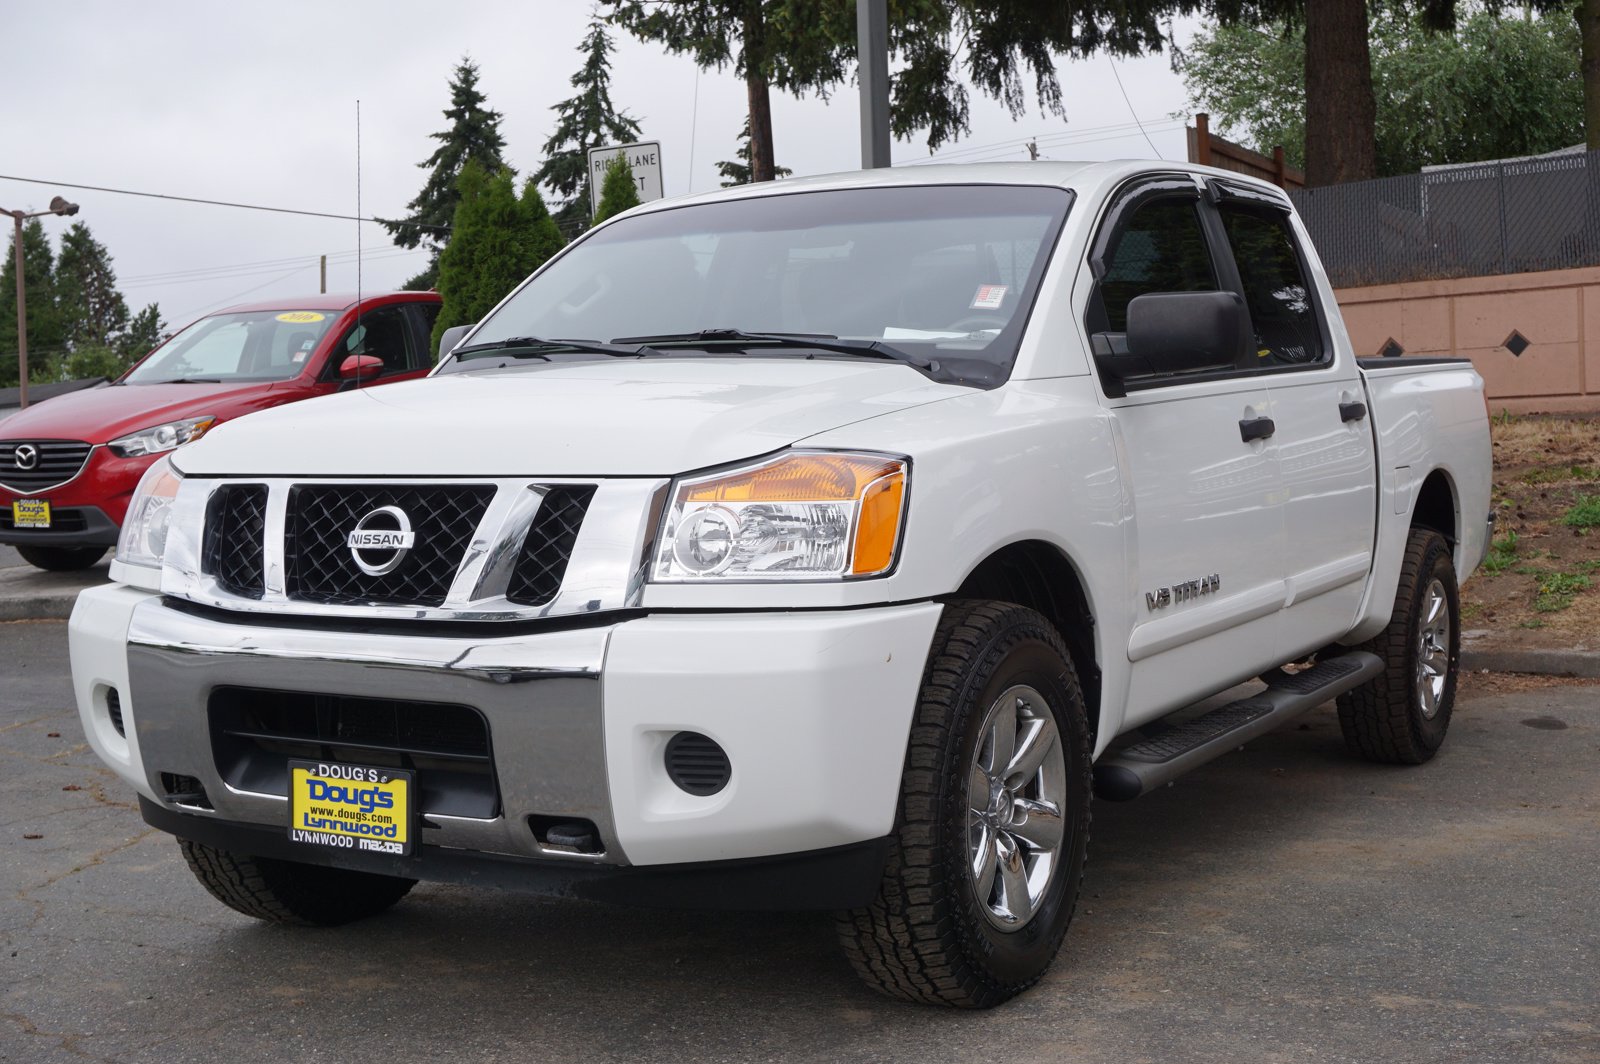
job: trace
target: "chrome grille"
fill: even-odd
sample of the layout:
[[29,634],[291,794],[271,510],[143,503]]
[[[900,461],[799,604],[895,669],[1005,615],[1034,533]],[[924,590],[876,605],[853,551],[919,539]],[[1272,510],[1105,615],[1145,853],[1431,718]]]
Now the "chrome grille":
[[225,485],[214,494],[208,506],[202,555],[203,570],[212,575],[223,588],[234,594],[260,599],[264,592],[264,533],[268,494],[267,486],[262,484]]
[[596,489],[594,485],[556,485],[547,491],[523,544],[508,587],[507,598],[518,605],[543,606],[554,600],[560,589],[583,520]]
[[[471,541],[495,493],[494,485],[300,485],[290,488],[284,538],[285,590],[290,599],[326,604],[442,606]],[[408,515],[416,541],[393,571],[373,576],[357,566],[347,538],[364,517],[383,507],[397,507]]]
[[[0,485],[25,493],[49,489],[71,480],[81,471],[92,451],[92,445],[81,441],[45,440],[0,440]],[[37,459],[29,464],[24,451],[24,461],[30,468],[18,467],[17,449],[33,447]]]

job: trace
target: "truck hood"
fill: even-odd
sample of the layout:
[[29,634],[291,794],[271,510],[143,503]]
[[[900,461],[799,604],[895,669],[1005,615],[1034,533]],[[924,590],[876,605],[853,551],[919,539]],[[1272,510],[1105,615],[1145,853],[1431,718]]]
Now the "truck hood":
[[52,398],[15,413],[0,423],[0,439],[67,439],[102,444],[129,433],[184,418],[209,415],[227,419],[273,405],[272,382],[256,381],[245,383],[214,383],[119,385],[88,388]]
[[931,382],[907,366],[863,360],[671,357],[658,359],[546,364],[432,377],[287,405],[222,426],[173,455],[179,470],[191,475],[486,476],[589,476],[670,475],[765,454],[825,430],[966,393],[968,388]]

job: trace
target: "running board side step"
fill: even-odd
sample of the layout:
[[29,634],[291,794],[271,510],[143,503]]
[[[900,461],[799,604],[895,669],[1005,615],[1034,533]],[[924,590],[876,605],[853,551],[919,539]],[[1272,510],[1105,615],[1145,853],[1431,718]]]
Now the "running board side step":
[[1290,675],[1278,673],[1270,686],[1260,692],[1160,730],[1157,734],[1106,755],[1093,767],[1094,792],[1099,798],[1122,801],[1134,799],[1155,789],[1380,674],[1385,664],[1374,654],[1357,651],[1322,661],[1306,671]]

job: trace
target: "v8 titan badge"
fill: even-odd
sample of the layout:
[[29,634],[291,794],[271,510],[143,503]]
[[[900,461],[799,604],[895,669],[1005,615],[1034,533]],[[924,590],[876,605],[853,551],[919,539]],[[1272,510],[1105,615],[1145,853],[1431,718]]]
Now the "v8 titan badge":
[[290,838],[295,843],[408,857],[414,849],[411,797],[414,774],[406,770],[335,763],[289,760]]

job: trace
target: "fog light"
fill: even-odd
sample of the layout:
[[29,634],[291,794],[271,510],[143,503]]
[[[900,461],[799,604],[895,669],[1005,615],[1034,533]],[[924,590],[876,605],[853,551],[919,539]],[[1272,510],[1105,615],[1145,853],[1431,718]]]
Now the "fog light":
[[666,770],[671,781],[682,790],[692,795],[701,797],[713,795],[725,788],[731,777],[731,764],[726,753],[720,745],[703,734],[691,732],[678,732],[668,742],[664,757]]

